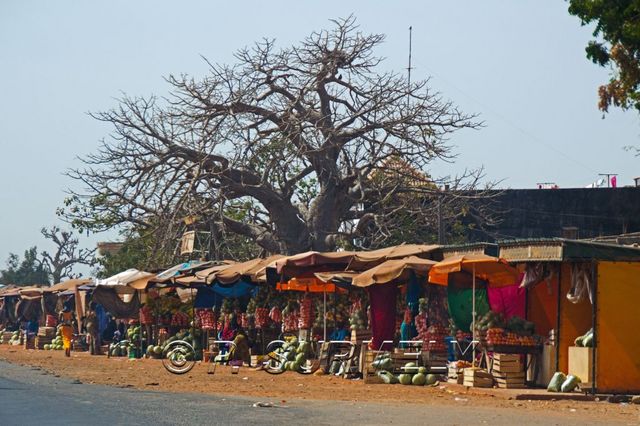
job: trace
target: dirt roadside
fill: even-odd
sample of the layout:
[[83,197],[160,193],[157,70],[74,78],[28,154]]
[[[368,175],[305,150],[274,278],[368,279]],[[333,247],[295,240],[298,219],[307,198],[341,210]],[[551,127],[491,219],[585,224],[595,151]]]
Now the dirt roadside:
[[456,385],[443,384],[437,387],[421,387],[394,385],[368,385],[359,380],[349,380],[328,376],[305,376],[289,372],[275,376],[248,368],[242,368],[238,374],[231,374],[230,367],[218,366],[215,375],[208,375],[206,365],[196,365],[192,371],[184,375],[174,375],[167,372],[158,360],[129,360],[125,358],[108,358],[104,356],[91,356],[84,352],[73,352],[71,358],[65,358],[62,352],[27,350],[16,346],[0,345],[0,359],[16,364],[39,367],[59,376],[74,378],[84,382],[148,390],[241,396],[286,401],[290,399],[362,402],[378,402],[390,404],[415,404],[457,406],[461,405],[500,408],[515,408],[523,410],[523,414],[530,411],[551,410],[585,416],[589,419],[599,418],[603,421],[625,422],[632,424],[640,424],[640,406],[617,404],[602,402],[517,400],[515,396],[523,392],[499,390],[475,390]]

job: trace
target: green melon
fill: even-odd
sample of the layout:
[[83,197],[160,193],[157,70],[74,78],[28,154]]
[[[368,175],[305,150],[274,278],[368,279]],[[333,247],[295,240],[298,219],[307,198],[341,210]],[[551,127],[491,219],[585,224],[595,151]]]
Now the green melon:
[[421,386],[425,385],[426,381],[426,377],[424,374],[420,373],[416,374],[412,377],[412,384],[415,385]]
[[433,374],[427,374],[426,377],[426,385],[431,385],[435,384],[438,380],[437,381],[437,376]]
[[398,377],[399,382],[403,385],[410,385],[412,381],[412,376],[409,374],[400,374]]

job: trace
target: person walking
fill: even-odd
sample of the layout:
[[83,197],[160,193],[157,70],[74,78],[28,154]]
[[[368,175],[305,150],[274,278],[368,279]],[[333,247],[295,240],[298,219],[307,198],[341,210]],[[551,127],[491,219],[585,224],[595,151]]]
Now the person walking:
[[72,338],[73,340],[73,325],[72,327],[73,314],[67,305],[60,314],[60,328],[62,336],[63,344],[63,348],[65,352],[65,357],[70,357]]

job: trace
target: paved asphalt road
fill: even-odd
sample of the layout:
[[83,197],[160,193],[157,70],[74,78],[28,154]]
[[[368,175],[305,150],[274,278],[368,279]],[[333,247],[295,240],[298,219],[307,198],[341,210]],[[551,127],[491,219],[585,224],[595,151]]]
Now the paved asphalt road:
[[285,407],[258,408],[253,406],[257,399],[191,394],[175,394],[87,384],[54,376],[37,368],[23,367],[0,361],[0,425],[143,425],[222,424],[226,425],[325,424],[444,424],[536,425],[573,424],[584,426],[595,420],[573,415],[560,415],[549,411],[537,413],[514,409],[501,409],[477,408],[460,403],[460,407],[453,408],[436,405],[393,405],[322,401],[288,401]]

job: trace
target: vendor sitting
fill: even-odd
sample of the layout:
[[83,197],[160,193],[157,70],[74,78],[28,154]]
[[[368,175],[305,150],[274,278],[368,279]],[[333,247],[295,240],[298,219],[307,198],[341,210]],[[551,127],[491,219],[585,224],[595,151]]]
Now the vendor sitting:
[[349,335],[349,331],[344,322],[339,322],[341,323],[338,323],[336,328],[330,336],[329,339],[331,341],[341,341],[346,340]]

